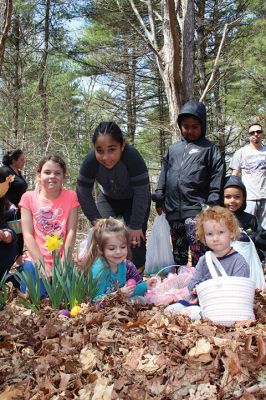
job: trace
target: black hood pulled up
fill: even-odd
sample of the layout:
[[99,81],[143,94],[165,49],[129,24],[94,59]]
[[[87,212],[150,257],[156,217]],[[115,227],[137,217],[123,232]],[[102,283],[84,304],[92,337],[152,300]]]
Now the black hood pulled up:
[[229,187],[235,187],[239,188],[242,192],[244,197],[244,200],[242,206],[237,210],[236,214],[240,213],[240,212],[245,210],[246,206],[246,196],[247,198],[246,188],[241,179],[239,176],[231,176],[226,179],[226,184],[225,182],[224,189],[225,189]]
[[181,123],[182,119],[191,116],[195,117],[200,120],[201,126],[201,137],[204,137],[206,134],[206,123],[207,125],[206,116],[206,109],[204,104],[198,101],[194,100],[189,100],[191,101],[186,102],[181,109],[177,119],[177,123],[181,131]]

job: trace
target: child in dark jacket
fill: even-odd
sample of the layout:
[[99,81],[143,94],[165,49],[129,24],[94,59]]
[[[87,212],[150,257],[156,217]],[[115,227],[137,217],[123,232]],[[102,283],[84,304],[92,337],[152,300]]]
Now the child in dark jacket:
[[237,218],[239,222],[240,226],[244,232],[241,233],[240,240],[243,241],[248,241],[246,234],[251,238],[255,245],[259,256],[262,261],[264,256],[260,248],[259,240],[257,240],[259,230],[258,226],[259,226],[256,216],[253,215],[245,211],[246,205],[246,189],[240,177],[238,176],[231,176],[228,177],[224,186],[224,194],[223,198],[224,206],[234,213]]
[[215,205],[220,203],[224,179],[224,161],[217,147],[205,137],[206,133],[206,110],[204,104],[194,100],[186,102],[178,117],[178,124],[181,131],[181,140],[170,146],[163,160],[161,172],[155,193],[153,193],[152,198],[156,203],[156,207],[158,214],[164,210],[171,229],[171,235],[173,247],[174,258],[177,265],[183,265],[187,263],[188,259],[188,249],[191,248],[192,258],[192,263],[195,267],[200,256],[205,253],[205,247],[196,239],[195,226],[195,218],[202,210],[207,205]]

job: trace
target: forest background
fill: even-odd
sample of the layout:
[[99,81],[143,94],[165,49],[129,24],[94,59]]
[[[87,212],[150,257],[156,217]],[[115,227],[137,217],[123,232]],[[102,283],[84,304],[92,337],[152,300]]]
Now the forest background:
[[26,156],[25,176],[31,188],[34,184],[35,169],[39,159],[46,153],[60,153],[66,160],[69,170],[68,185],[74,189],[80,164],[91,146],[91,135],[101,120],[115,120],[122,128],[128,142],[134,144],[145,158],[154,185],[159,174],[161,158],[169,144],[177,139],[179,134],[176,124],[176,118],[181,105],[190,98],[200,99],[206,104],[208,115],[208,138],[216,143],[228,161],[235,150],[247,142],[247,129],[249,124],[256,121],[266,126],[265,98],[266,92],[266,4],[264,0],[241,1],[219,0],[149,0],[145,1],[133,0],[58,1],[46,0],[1,0],[0,8],[0,146],[2,153],[11,149],[22,148]]

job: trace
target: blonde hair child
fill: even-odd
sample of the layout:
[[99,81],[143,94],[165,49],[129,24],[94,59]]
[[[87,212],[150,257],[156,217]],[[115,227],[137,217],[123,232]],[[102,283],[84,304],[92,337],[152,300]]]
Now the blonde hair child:
[[[112,218],[100,219],[95,224],[91,242],[86,256],[84,260],[84,267],[87,273],[91,272],[93,278],[98,278],[98,290],[97,295],[93,300],[98,300],[103,296],[107,294],[114,293],[117,289],[121,288],[121,293],[127,298],[134,296],[141,296],[145,294],[147,290],[152,286],[156,279],[152,278],[147,281],[143,282],[134,264],[126,259],[130,254],[130,238],[128,230],[122,221]],[[131,286],[126,283],[131,279]]]

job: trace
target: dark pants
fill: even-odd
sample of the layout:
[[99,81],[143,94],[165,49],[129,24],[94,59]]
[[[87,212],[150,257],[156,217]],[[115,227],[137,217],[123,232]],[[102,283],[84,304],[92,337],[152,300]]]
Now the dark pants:
[[[132,199],[120,200],[114,200],[109,198],[105,196],[100,192],[97,201],[97,207],[102,217],[105,218],[111,217],[118,218],[123,218],[126,225],[129,225],[132,212]],[[137,268],[143,267],[145,265],[146,251],[146,242],[141,239],[141,245],[138,247],[132,248],[132,261]],[[147,228],[147,224],[149,216],[150,210],[150,201],[147,209],[142,227],[142,230],[145,237]]]
[[5,273],[9,271],[15,260],[17,253],[17,242],[15,241],[13,242],[8,244],[3,242],[0,242],[0,279],[2,278]]
[[17,255],[18,257],[22,255],[23,255],[24,243],[23,234],[21,233],[22,234],[17,234],[18,244]]
[[173,252],[175,263],[178,265],[186,265],[188,261],[188,251],[190,247],[192,257],[192,265],[195,266],[199,260],[200,256],[204,255],[207,249],[201,242],[197,240],[196,235],[196,218],[188,218],[180,221],[169,221],[171,238],[173,247]]

